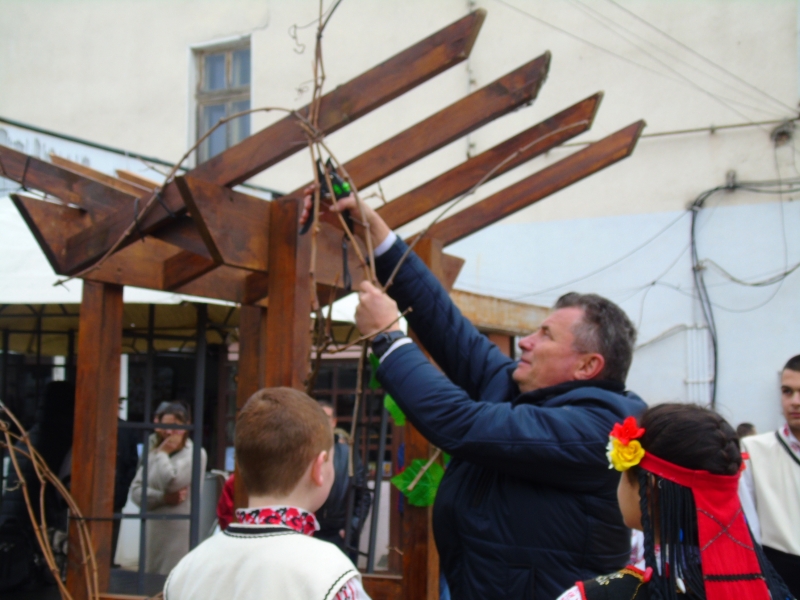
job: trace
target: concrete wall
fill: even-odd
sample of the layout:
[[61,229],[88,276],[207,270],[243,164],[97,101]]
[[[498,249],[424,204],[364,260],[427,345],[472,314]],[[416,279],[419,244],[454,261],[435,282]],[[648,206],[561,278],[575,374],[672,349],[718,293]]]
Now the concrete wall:
[[[629,384],[649,401],[701,399],[708,389],[699,381],[708,375],[708,342],[693,291],[687,252],[689,219],[684,210],[703,191],[722,184],[732,169],[741,181],[797,178],[795,141],[776,149],[769,135],[775,124],[751,124],[795,117],[798,98],[797,2],[793,0],[620,0],[620,4],[598,0],[453,0],[390,2],[343,0],[323,38],[328,90],[478,7],[487,8],[488,17],[469,60],[330,137],[338,157],[346,160],[549,49],[553,56],[549,78],[535,103],[458,141],[382,182],[389,199],[493,144],[599,90],[606,92],[593,128],[575,142],[596,140],[642,117],[648,121],[647,134],[738,124],[748,127],[643,138],[632,157],[450,248],[468,260],[457,286],[475,292],[547,304],[569,288],[598,291],[621,303],[640,326],[640,343],[670,334],[638,350]],[[289,34],[290,26],[313,23],[319,3],[309,0],[159,0],[2,0],[0,26],[0,116],[175,161],[186,150],[193,136],[193,48],[238,36],[251,36],[253,106],[300,107],[309,100],[314,26],[296,30],[303,53]],[[719,332],[719,403],[732,421],[752,420],[763,430],[778,423],[776,373],[786,358],[800,351],[796,311],[800,274],[794,272],[779,286],[748,289],[709,272]],[[800,261],[800,250],[792,234],[799,215],[793,195],[779,196],[738,192],[715,195],[700,218],[700,252],[740,278],[754,280],[778,273]],[[311,178],[307,154],[302,153],[257,177],[256,183],[287,191]],[[570,147],[556,149],[486,186],[464,206],[575,151]],[[277,112],[253,115],[253,131],[282,116]],[[657,26],[692,51],[655,31],[626,10]],[[592,277],[584,276],[633,252],[632,256]],[[639,250],[635,250],[675,220],[675,224]],[[710,66],[694,52],[724,67],[728,73]],[[425,218],[403,230],[419,230]]]

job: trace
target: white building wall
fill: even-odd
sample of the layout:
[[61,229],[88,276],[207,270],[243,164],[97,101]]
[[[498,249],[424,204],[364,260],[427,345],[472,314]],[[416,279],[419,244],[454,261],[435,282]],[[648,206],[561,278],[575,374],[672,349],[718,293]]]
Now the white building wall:
[[[536,102],[454,143],[382,182],[390,199],[480,151],[602,89],[605,94],[594,127],[575,142],[596,140],[642,117],[648,122],[646,134],[784,119],[796,116],[798,93],[798,3],[794,0],[617,1],[621,5],[733,74],[718,70],[607,0],[453,0],[390,2],[343,0],[323,37],[327,90],[335,87],[479,6],[489,14],[469,60],[329,137],[338,158],[348,159],[546,51],[552,51],[551,73]],[[629,384],[649,401],[690,400],[710,368],[702,346],[703,320],[693,296],[691,264],[687,253],[689,218],[683,211],[703,191],[722,184],[732,169],[741,181],[798,178],[795,142],[776,149],[769,136],[774,124],[641,139],[633,156],[449,248],[468,260],[457,285],[467,290],[547,304],[569,289],[600,292],[619,302],[640,327],[640,343],[652,341],[637,352]],[[307,47],[299,54],[289,29],[315,20],[317,1],[181,0],[32,1],[3,0],[0,6],[0,116],[138,152],[177,160],[193,137],[193,47],[243,35],[252,39],[253,106],[298,108],[309,100],[314,26],[297,30],[297,40]],[[790,274],[780,286],[747,289],[709,271],[708,278],[719,334],[719,407],[732,421],[751,420],[762,430],[778,424],[776,372],[788,357],[800,352],[797,303],[800,273]],[[700,217],[699,244],[701,258],[711,258],[739,278],[753,280],[773,275],[800,261],[800,249],[793,233],[799,216],[795,195],[769,196],[738,191],[714,195]],[[288,191],[311,179],[307,153],[301,153],[256,178],[256,183]],[[468,204],[577,150],[563,146],[486,185]],[[254,132],[283,115],[273,112],[253,115]],[[629,257],[589,278],[584,276],[631,253]],[[418,231],[424,219],[403,231]],[[672,221],[674,225],[645,245]]]

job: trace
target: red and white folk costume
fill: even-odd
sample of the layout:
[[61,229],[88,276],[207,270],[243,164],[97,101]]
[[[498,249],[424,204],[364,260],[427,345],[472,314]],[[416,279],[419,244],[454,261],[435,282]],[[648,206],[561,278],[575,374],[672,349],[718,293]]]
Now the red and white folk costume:
[[226,530],[211,537],[188,554],[169,575],[164,588],[164,600],[216,600],[220,598],[252,599],[275,598],[290,600],[370,600],[362,586],[359,572],[350,560],[335,545],[311,537],[320,527],[313,514],[295,507],[271,507],[240,509],[236,511],[235,520]]
[[[698,547],[706,600],[724,600],[734,598],[744,600],[770,600],[770,595],[744,515],[738,494],[739,475],[718,475],[705,471],[688,469],[666,461],[644,450],[638,440],[645,433],[630,416],[623,424],[616,424],[610,436],[608,456],[612,468],[623,471],[636,466],[658,477],[691,490],[696,510]],[[660,565],[649,565],[645,572],[630,566],[617,573],[578,583],[560,596],[558,600],[591,600],[595,598],[648,598],[647,584],[654,575],[653,566],[661,570]],[[683,593],[683,581],[677,576],[678,589]]]

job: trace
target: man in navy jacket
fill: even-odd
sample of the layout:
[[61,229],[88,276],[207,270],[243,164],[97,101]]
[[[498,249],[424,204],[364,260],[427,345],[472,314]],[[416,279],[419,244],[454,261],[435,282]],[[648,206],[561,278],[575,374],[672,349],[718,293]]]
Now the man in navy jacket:
[[[635,329],[621,308],[600,296],[571,294],[562,297],[537,331],[518,342],[522,353],[518,363],[505,356],[462,315],[445,290],[418,257],[411,252],[400,267],[387,295],[369,282],[363,282],[355,321],[363,335],[386,330],[373,338],[373,350],[382,361],[376,377],[404,411],[409,419],[429,441],[452,456],[434,505],[433,526],[442,570],[456,599],[552,599],[579,580],[616,571],[626,564],[630,548],[629,532],[623,524],[615,496],[620,474],[608,467],[606,447],[613,424],[646,409],[639,396],[625,390],[624,382],[632,357]],[[365,207],[375,252],[378,278],[386,282],[408,248],[373,211]],[[442,372],[438,370],[395,324],[399,309],[413,308],[406,318]],[[356,209],[353,197],[339,201],[338,208]]]

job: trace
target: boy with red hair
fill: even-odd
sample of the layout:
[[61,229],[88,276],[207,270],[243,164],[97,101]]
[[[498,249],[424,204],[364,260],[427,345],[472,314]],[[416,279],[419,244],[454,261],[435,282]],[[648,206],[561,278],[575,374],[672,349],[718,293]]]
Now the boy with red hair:
[[327,416],[319,405],[304,393],[290,388],[268,388],[255,393],[241,410],[237,419],[235,440],[236,460],[249,500],[248,508],[236,510],[234,522],[223,532],[208,539],[187,555],[170,574],[164,589],[164,600],[194,600],[226,598],[248,599],[265,598],[344,600],[369,600],[362,587],[360,574],[351,561],[335,545],[311,537],[320,528],[313,513],[325,502],[334,480],[332,456],[333,437]]

